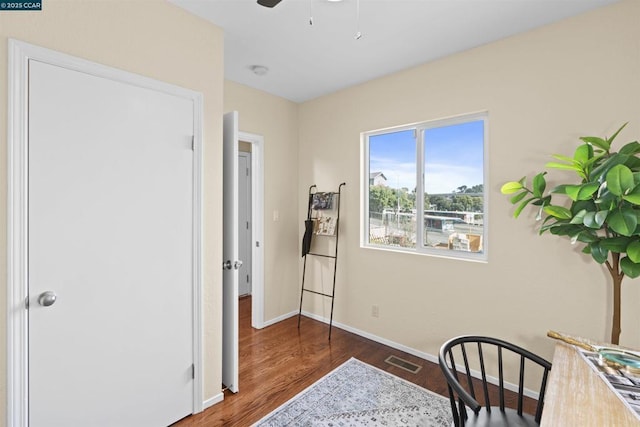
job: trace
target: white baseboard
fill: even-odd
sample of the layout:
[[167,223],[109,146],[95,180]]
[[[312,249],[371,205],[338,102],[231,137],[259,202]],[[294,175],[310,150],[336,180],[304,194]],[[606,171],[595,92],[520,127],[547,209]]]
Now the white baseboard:
[[291,312],[277,317],[273,319],[266,321],[263,323],[262,328],[272,325],[287,319],[291,317],[299,315],[297,310],[292,312]]
[[[371,340],[388,346],[404,352],[421,358],[437,364],[438,362],[438,357],[409,347],[372,334],[335,321],[334,320],[333,326],[355,334]],[[328,324],[329,320],[321,316],[309,312],[303,311],[302,314],[315,320]]]
[[[437,364],[439,363],[437,355],[429,354],[375,335],[334,321],[333,326],[355,334],[379,343]],[[324,323],[329,324],[329,319],[323,317],[310,312],[302,311],[302,315]],[[524,391],[525,396],[538,400],[539,394],[536,392],[525,388]],[[517,385],[511,383],[505,382],[505,388],[517,393],[518,389]],[[499,383],[498,378],[491,376],[487,376],[487,381],[492,384],[496,385]],[[478,371],[471,371],[473,377],[480,379],[482,374]]]
[[205,410],[210,407],[214,405],[223,401],[224,399],[224,394],[225,393],[221,392],[220,393],[208,399],[203,402],[203,410]]

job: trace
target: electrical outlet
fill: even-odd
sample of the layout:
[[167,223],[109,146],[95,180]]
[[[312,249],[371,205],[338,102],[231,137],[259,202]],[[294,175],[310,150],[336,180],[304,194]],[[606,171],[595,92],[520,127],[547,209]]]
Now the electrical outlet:
[[273,213],[273,221],[275,222],[279,221],[280,215],[279,216],[279,212],[278,210],[274,210]]
[[371,310],[371,316],[377,318],[379,317],[379,306],[377,305],[372,305]]

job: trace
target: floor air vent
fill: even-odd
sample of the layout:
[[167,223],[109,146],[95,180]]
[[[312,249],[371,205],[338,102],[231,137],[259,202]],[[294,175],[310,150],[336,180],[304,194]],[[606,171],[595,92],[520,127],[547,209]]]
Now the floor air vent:
[[387,363],[407,371],[415,374],[420,371],[422,367],[406,360],[399,358],[395,356],[390,356],[384,361]]

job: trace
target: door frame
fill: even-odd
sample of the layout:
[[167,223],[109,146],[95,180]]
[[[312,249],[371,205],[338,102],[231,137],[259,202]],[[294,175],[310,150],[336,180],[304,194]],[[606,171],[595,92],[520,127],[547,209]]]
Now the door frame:
[[28,62],[34,60],[99,77],[188,99],[193,102],[194,127],[193,150],[193,262],[192,266],[193,312],[193,357],[194,369],[193,392],[193,414],[203,411],[203,366],[202,246],[202,128],[203,106],[202,94],[197,92],[37,46],[9,38],[8,61],[9,66],[8,75],[9,94],[8,105],[8,141],[7,166],[8,170],[7,221],[7,421],[8,426],[28,427],[29,400],[28,379],[29,372],[28,359],[28,313],[25,306],[28,295],[28,97]]
[[252,328],[261,329],[265,327],[264,316],[264,137],[260,135],[239,131],[238,134],[238,139],[251,144],[251,167],[252,171],[251,178],[251,199],[252,207],[251,216],[252,246]]

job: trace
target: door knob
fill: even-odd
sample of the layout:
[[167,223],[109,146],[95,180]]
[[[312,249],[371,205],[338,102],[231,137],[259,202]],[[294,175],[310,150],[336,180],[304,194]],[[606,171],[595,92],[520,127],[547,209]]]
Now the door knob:
[[223,262],[223,269],[226,270],[233,270],[231,269],[238,270],[243,264],[244,263],[240,260],[237,260],[233,263],[232,264],[231,260],[226,260],[228,261]]
[[57,296],[53,291],[48,291],[41,293],[38,298],[38,303],[44,307],[48,307],[52,305],[56,302]]

